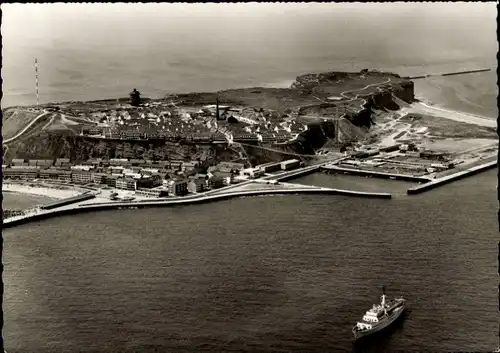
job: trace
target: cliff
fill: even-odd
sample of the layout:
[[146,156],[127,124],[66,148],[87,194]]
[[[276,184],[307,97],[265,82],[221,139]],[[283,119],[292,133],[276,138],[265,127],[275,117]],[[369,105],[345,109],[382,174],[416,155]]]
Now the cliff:
[[304,154],[313,154],[319,149],[325,147],[337,147],[349,145],[365,137],[368,132],[368,128],[356,126],[347,118],[342,118],[335,122],[334,120],[320,121],[315,122],[308,125],[308,129],[300,134],[295,141],[293,141],[284,145],[277,145],[275,146],[286,151]]
[[[314,153],[317,149],[331,145],[347,145],[366,136],[373,123],[372,116],[372,109],[395,111],[400,108],[396,101],[399,99],[407,103],[415,101],[413,82],[396,74],[373,71],[362,71],[363,85],[355,80],[360,77],[360,73],[333,72],[316,74],[310,74],[299,76],[293,84],[292,88],[306,91],[324,98],[329,93],[345,99],[341,102],[330,102],[323,100],[323,102],[301,107],[298,112],[299,116],[311,114],[328,117],[337,117],[339,121],[339,137],[335,136],[337,128],[331,119],[324,120],[318,119],[314,122],[308,123],[308,130],[301,133],[298,139],[287,146],[301,153]],[[340,82],[348,81],[341,92],[338,87]],[[349,100],[345,101],[348,96]]]
[[163,141],[126,141],[97,139],[65,134],[43,132],[36,136],[32,136],[10,145],[4,160],[8,163],[14,158],[29,159],[43,159],[70,158],[75,164],[93,158],[121,158],[163,160],[196,160],[208,163],[222,161],[234,160],[239,158],[239,154],[223,145],[203,145],[176,143]]

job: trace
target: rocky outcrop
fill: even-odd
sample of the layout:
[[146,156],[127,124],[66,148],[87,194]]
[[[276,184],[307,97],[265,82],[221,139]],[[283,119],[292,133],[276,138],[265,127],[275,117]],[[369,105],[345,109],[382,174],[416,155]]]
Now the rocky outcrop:
[[392,89],[393,94],[408,103],[411,103],[415,101],[414,86],[414,82],[409,80],[404,80],[394,87]]
[[[364,129],[354,125],[347,117],[336,122],[332,120],[314,122],[308,125],[308,129],[300,134],[297,139],[284,145],[277,145],[279,148],[301,154],[313,154],[319,149],[326,146],[332,147],[334,144],[339,148],[342,146],[346,146],[364,137],[366,133]],[[339,133],[338,138],[336,135],[337,131]]]
[[[378,92],[361,96],[359,96],[367,102],[361,108],[355,111],[348,109],[344,116],[348,120],[357,127],[366,129],[371,127],[373,123],[372,116],[372,109],[387,110],[396,110],[400,108],[393,98],[394,96],[409,104],[415,100],[414,93],[414,85],[412,81],[402,78],[396,74],[373,71],[364,71],[364,74],[372,76],[389,77],[392,79],[390,84],[384,86]],[[307,124],[309,129],[301,133],[298,139],[289,146],[293,146],[296,151],[302,153],[312,153],[326,144],[330,141],[336,138],[334,124],[330,121]],[[326,84],[340,80],[345,80],[360,73],[332,72],[328,73],[300,75],[292,85],[292,88],[307,90],[311,90],[319,85]],[[334,111],[335,104],[323,103],[302,107],[298,112],[306,114],[306,111],[312,111],[316,110],[326,112],[330,109]],[[347,135],[351,134],[352,140],[360,136],[359,131],[355,133],[352,131],[347,133]],[[349,138],[342,143],[349,144]]]

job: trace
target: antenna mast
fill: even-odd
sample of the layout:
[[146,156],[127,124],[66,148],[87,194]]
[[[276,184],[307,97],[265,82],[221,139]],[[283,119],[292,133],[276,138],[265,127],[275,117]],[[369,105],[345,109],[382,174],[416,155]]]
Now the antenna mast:
[[37,108],[39,105],[39,88],[38,71],[38,64],[37,59],[35,56],[34,65],[35,69],[36,87],[36,92]]

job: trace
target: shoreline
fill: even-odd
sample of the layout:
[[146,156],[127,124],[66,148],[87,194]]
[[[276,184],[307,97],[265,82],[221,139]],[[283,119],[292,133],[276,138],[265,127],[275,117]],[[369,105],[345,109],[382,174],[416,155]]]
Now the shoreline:
[[408,113],[413,113],[426,114],[432,116],[469,124],[479,125],[480,126],[496,128],[497,124],[496,119],[467,112],[446,108],[429,101],[424,102],[422,101],[418,101],[411,103],[409,107],[404,107],[400,109]]
[[388,193],[381,193],[354,191],[348,190],[305,186],[304,187],[273,189],[243,190],[232,192],[220,192],[216,194],[204,195],[184,199],[158,200],[148,200],[125,202],[108,202],[86,203],[76,203],[52,209],[9,218],[3,221],[3,229],[37,220],[77,213],[128,208],[131,209],[149,207],[169,207],[214,202],[234,198],[272,195],[301,194],[316,194],[367,197],[372,198],[391,199],[392,195]]
[[[295,184],[290,184],[275,188],[264,187],[251,190],[244,190],[228,191],[233,188],[220,189],[210,193],[196,194],[192,196],[169,199],[145,199],[133,201],[109,201],[95,198],[99,193],[83,200],[72,200],[64,205],[52,208],[33,210],[25,214],[8,218],[3,221],[3,228],[7,228],[36,220],[83,212],[118,209],[134,209],[148,207],[158,207],[179,206],[211,202],[235,198],[274,195],[299,194],[316,194],[350,196],[386,199],[391,199],[393,194],[380,192],[368,192]],[[407,195],[420,193],[465,177],[479,173],[484,170],[492,169],[497,166],[497,159],[483,164],[474,166],[453,174],[440,177],[418,186],[413,187],[407,190]]]

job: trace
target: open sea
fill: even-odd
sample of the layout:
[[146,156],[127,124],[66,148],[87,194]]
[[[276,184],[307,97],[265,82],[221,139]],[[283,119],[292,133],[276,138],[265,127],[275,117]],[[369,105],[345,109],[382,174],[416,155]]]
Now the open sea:
[[[495,169],[419,195],[406,196],[407,182],[314,173],[293,182],[359,190],[392,192],[391,201],[339,196],[300,195],[251,197],[182,207],[105,211],[49,219],[4,230],[4,317],[3,338],[7,352],[437,352],[494,350],[498,341],[497,270],[497,178]],[[245,8],[240,5],[169,5],[136,7],[134,11],[111,5],[34,6],[2,5],[3,91],[2,107],[35,103],[33,57],[38,56],[41,102],[111,98],[126,95],[134,86],[147,96],[158,97],[171,92],[203,91],[244,86],[287,84],[297,75],[309,72],[371,68],[391,69],[403,75],[491,67],[493,72],[415,81],[417,96],[441,106],[494,118],[498,115],[496,104],[496,9],[494,4],[435,4],[345,5],[321,4],[271,5],[259,10],[257,3]],[[384,335],[354,346],[349,329],[379,297],[382,284],[387,287],[388,296],[403,295],[409,300],[409,313]],[[5,192],[3,208],[25,208],[46,200]]]

